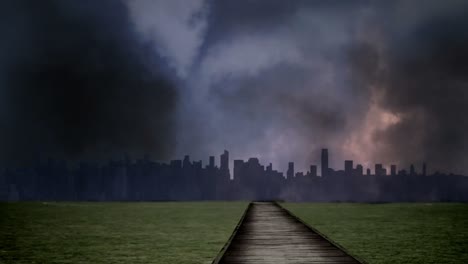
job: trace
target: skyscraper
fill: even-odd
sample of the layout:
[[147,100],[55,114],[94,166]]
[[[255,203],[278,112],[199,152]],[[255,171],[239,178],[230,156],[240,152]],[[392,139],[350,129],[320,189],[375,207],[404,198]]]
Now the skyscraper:
[[289,162],[288,164],[287,177],[288,179],[294,177],[294,162]]
[[215,157],[214,156],[210,156],[209,159],[209,166],[210,168],[214,168],[215,166]]
[[223,176],[228,176],[230,179],[229,162],[229,152],[226,150],[224,150],[224,153],[220,155],[220,170]]
[[383,174],[383,165],[381,164],[375,164],[375,175],[378,176],[383,176],[384,172]]
[[328,150],[326,149],[322,149],[321,156],[321,176],[324,177],[328,176],[328,167],[329,169],[328,160]]
[[353,161],[351,160],[345,160],[345,175],[348,176],[352,176],[353,174]]
[[391,165],[391,176],[395,176],[396,174],[396,165]]
[[355,174],[353,175],[362,176],[363,174],[363,166],[360,164],[359,163],[356,167]]
[[310,176],[315,177],[317,176],[317,166],[315,165],[311,165],[310,168]]

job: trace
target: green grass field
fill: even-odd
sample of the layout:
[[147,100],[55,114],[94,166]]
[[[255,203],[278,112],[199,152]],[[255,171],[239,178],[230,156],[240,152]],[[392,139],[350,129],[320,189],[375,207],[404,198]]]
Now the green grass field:
[[132,203],[38,203],[0,203],[0,263],[178,263],[210,263],[228,239],[247,206],[247,202],[202,202]]
[[[210,263],[228,239],[247,205],[247,202],[178,202],[156,203],[0,203],[0,263]],[[378,263],[468,263],[468,204],[363,204],[327,203],[286,203],[282,205],[357,256],[371,264]]]
[[468,204],[444,204],[440,203],[432,204],[357,204],[336,203],[332,204],[322,203],[286,203],[282,205],[304,221],[347,249],[352,254],[372,264],[389,263],[468,263]]

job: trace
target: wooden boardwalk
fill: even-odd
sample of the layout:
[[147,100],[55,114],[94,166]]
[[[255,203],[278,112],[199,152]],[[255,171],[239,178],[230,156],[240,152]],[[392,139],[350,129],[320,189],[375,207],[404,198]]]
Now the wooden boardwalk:
[[219,255],[212,263],[220,263],[224,264],[237,263],[310,263],[361,263],[346,253],[304,224],[284,209],[272,202],[255,202],[250,204],[239,225],[234,232],[233,235]]

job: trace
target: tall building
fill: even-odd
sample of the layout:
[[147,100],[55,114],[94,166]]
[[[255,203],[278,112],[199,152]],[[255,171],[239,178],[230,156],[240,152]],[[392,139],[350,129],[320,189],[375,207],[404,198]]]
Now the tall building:
[[383,176],[384,172],[383,174],[383,165],[381,164],[375,164],[375,175],[378,176]]
[[317,166],[315,165],[311,165],[310,168],[310,176],[315,177],[317,176]]
[[220,170],[223,176],[228,176],[230,179],[229,162],[229,152],[226,150],[224,150],[224,153],[220,155]]
[[413,164],[411,164],[410,167],[410,174],[411,176],[415,176],[416,174],[415,169]]
[[360,164],[359,163],[356,167],[355,174],[353,175],[362,176],[363,174],[363,166]]
[[244,165],[244,161],[242,160],[234,160],[234,165],[233,172],[234,180],[239,181],[239,180],[241,177],[242,172]]
[[344,163],[345,169],[345,175],[348,176],[352,176],[353,174],[353,161],[351,160],[345,160],[345,165]]
[[329,166],[328,157],[328,150],[326,149],[322,149],[321,156],[321,176],[324,177],[328,176],[328,170]]
[[294,162],[290,162],[288,163],[287,178],[289,179],[293,177],[294,177]]
[[391,176],[395,176],[396,174],[396,165],[391,165]]
[[210,156],[209,159],[209,166],[210,168],[214,168],[215,166],[215,157],[214,156]]

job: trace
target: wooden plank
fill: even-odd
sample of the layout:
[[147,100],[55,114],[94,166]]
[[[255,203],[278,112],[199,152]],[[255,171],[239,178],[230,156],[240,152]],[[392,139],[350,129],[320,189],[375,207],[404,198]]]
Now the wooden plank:
[[214,261],[215,264],[260,263],[325,263],[329,264],[334,263],[361,263],[330,241],[299,220],[283,208],[272,202],[253,202],[249,206],[232,236],[220,254]]

